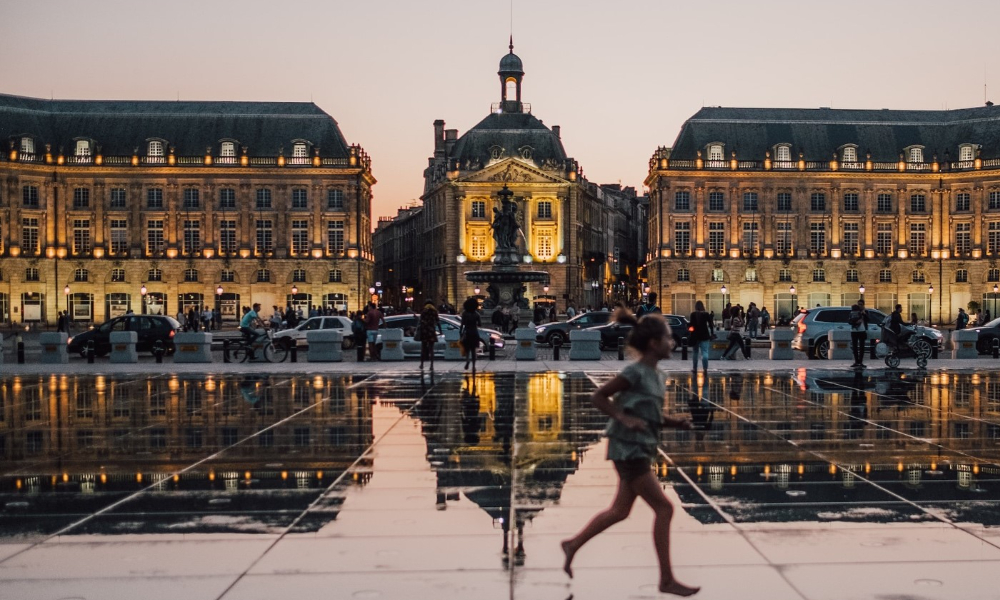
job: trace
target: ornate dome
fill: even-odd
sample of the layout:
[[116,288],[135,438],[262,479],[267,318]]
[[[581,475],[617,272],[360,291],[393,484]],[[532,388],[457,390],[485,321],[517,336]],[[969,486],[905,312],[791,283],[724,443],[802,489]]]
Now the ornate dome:
[[499,66],[499,72],[503,74],[509,73],[510,74],[522,74],[524,73],[521,59],[511,51],[501,59]]

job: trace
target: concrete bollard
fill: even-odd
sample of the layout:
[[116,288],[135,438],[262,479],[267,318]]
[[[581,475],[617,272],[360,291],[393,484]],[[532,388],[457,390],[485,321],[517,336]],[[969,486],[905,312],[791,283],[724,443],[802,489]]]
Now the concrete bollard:
[[710,360],[721,360],[722,357],[729,344],[726,332],[722,331],[716,332],[717,338],[710,341],[709,352],[709,356]]
[[833,329],[828,332],[827,336],[829,347],[827,359],[831,360],[845,360],[854,358],[851,348],[851,333],[849,329]]
[[382,338],[381,361],[402,361],[404,357],[402,345],[403,333],[403,329],[386,329],[381,330]]
[[445,341],[444,360],[455,360],[453,361],[463,360],[462,351],[458,329],[448,329],[444,331]]
[[600,341],[600,332],[596,331],[582,330],[574,330],[570,332],[570,340],[571,344],[569,354],[569,360],[601,360]]
[[343,337],[341,331],[331,330],[317,330],[315,331],[308,331],[306,336],[308,347],[307,362],[342,362],[342,351]]
[[110,342],[111,346],[110,363],[138,363],[138,354],[136,350],[136,346],[138,339],[138,333],[134,331],[113,331],[110,335]]
[[515,330],[515,360],[520,361],[533,361],[537,359],[537,347],[535,342],[536,334],[534,329],[528,328],[519,328]]
[[208,363],[212,362],[211,348],[212,342],[212,334],[208,333],[192,332],[178,332],[174,338],[175,351],[174,358],[174,363]]
[[769,332],[771,344],[769,352],[769,360],[790,360],[794,359],[794,351],[790,345],[796,334],[794,330],[790,329],[774,329]]
[[951,333],[952,348],[951,353],[951,358],[955,359],[978,358],[979,355],[977,347],[978,337],[978,332],[967,330],[957,330]]
[[44,364],[64,364],[68,363],[67,341],[68,337],[66,333],[58,332],[45,332],[40,334],[39,339],[42,351],[40,362]]

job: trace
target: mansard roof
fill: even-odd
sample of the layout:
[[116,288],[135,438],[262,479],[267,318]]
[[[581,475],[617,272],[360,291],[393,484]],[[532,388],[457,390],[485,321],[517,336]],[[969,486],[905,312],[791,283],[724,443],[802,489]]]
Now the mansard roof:
[[731,158],[733,150],[740,160],[763,160],[765,152],[780,144],[791,144],[794,159],[802,151],[806,160],[829,160],[834,152],[847,145],[857,145],[859,159],[864,160],[865,153],[870,152],[874,161],[897,161],[903,149],[912,146],[924,146],[926,160],[936,153],[942,161],[948,152],[952,160],[958,160],[958,147],[963,144],[981,145],[982,159],[1000,157],[1000,107],[988,105],[983,107],[949,110],[871,110],[779,108],[744,108],[704,107],[684,123],[671,151],[671,159],[695,159],[699,150],[704,154],[708,145],[715,142],[724,144],[725,158]]
[[282,148],[290,157],[293,141],[305,141],[318,148],[322,157],[345,158],[349,156],[349,148],[335,120],[312,102],[174,101],[49,100],[0,94],[0,143],[25,136],[34,137],[38,153],[45,150],[37,144],[51,144],[53,154],[61,149],[72,154],[75,138],[93,139],[105,155],[132,155],[136,148],[144,155],[146,142],[151,139],[163,139],[180,155],[203,155],[208,147],[216,151],[221,141],[234,141],[247,148],[249,156],[276,156]]
[[491,114],[460,137],[455,144],[450,157],[463,165],[468,161],[485,165],[493,159],[492,150],[497,147],[503,149],[503,157],[521,156],[521,149],[527,147],[531,148],[531,159],[540,165],[544,160],[564,161],[567,157],[560,138],[540,120],[529,113],[513,112],[500,112]]

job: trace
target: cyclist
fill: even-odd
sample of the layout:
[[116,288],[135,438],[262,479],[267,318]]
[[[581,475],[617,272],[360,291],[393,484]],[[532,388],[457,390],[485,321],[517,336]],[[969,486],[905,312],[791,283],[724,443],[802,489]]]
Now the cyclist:
[[244,314],[240,322],[239,329],[242,334],[247,344],[251,344],[258,334],[253,327],[265,327],[259,316],[259,312],[262,306],[258,303],[254,303],[251,310]]

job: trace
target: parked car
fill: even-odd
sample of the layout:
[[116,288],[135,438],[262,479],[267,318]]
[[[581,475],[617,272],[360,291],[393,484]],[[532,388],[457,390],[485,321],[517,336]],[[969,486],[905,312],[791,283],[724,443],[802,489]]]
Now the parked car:
[[[818,307],[799,314],[792,320],[792,325],[796,330],[796,335],[791,344],[794,349],[806,352],[808,357],[826,359],[828,355],[829,345],[827,334],[831,329],[851,329],[848,323],[851,307]],[[887,317],[886,313],[873,309],[867,309],[869,324],[866,349],[881,336],[881,325]],[[938,329],[918,325],[915,329],[915,335],[921,336],[934,348],[939,348],[944,336]]]
[[[616,348],[619,336],[626,339],[632,328],[631,325],[621,324],[610,320],[607,324],[594,326],[592,329],[599,331],[601,336],[600,345],[602,349],[609,348]],[[689,337],[688,327],[689,325],[687,318],[679,315],[664,314],[663,316],[671,330],[675,345],[679,348],[683,338]]]
[[[419,315],[413,314],[385,316],[385,325],[376,336],[376,348],[380,353],[382,346],[382,329],[403,329],[403,334],[402,346],[404,358],[420,358],[422,342],[414,339],[419,321]],[[443,358],[446,345],[444,334],[439,333],[434,346],[434,355],[438,358]],[[441,320],[442,331],[452,326]]]
[[[498,349],[503,349],[505,346],[505,340],[502,333],[496,330],[480,327],[478,331],[484,348],[486,348],[492,343]],[[447,323],[456,328],[460,328],[461,321],[459,316],[453,315],[439,315],[439,319],[441,320],[443,329],[447,330],[444,324]]]
[[978,334],[977,349],[980,354],[988,354],[992,352],[992,346],[995,339],[1000,339],[1000,318],[996,318],[986,323],[981,326],[969,327],[968,331],[976,331]]
[[308,331],[325,330],[339,330],[343,337],[342,347],[346,350],[354,347],[354,340],[351,327],[351,320],[343,316],[319,316],[306,319],[293,328],[281,330],[274,334],[274,343],[283,342],[287,340],[295,340],[298,346],[307,345],[307,335]]
[[68,352],[86,356],[88,344],[93,341],[95,356],[105,356],[111,352],[110,333],[117,331],[135,331],[138,335],[136,348],[138,352],[152,351],[157,342],[161,342],[168,353],[173,353],[174,349],[173,339],[177,331],[181,329],[181,324],[172,317],[156,315],[143,315],[129,314],[114,318],[92,329],[83,332],[68,339]]
[[547,323],[536,328],[536,341],[540,343],[554,344],[558,340],[565,345],[569,339],[569,332],[575,330],[586,329],[608,324],[613,313],[604,311],[591,311],[574,317],[566,321]]

